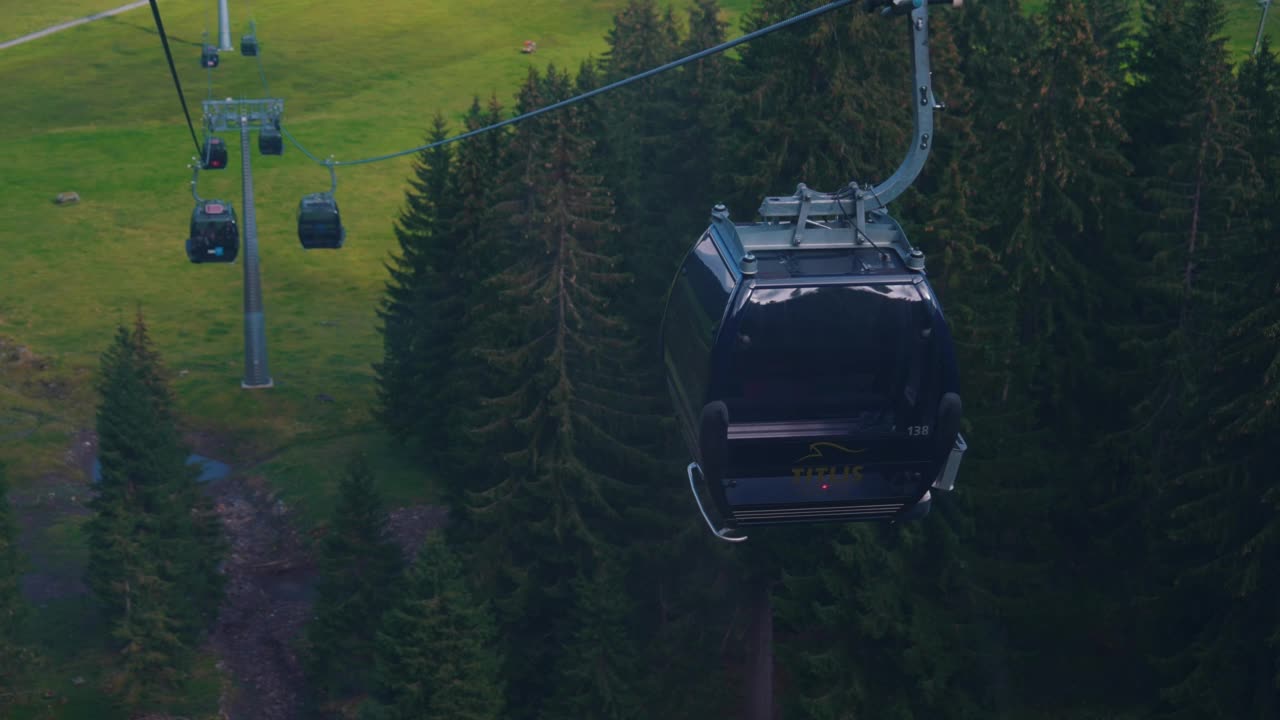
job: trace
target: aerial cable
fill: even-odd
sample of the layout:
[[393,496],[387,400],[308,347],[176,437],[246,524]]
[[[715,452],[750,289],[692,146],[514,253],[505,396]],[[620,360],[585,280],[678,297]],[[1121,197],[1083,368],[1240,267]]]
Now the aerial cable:
[[150,5],[157,28],[174,82],[194,144],[198,153],[202,154],[202,150],[194,127],[177,72],[156,0],[149,0]]
[[[334,166],[349,166],[378,162],[428,150],[470,138],[511,125],[581,102],[597,95],[605,93],[722,52],[760,37],[852,4],[855,0],[836,0],[827,4],[726,42],[579,95],[524,114],[442,140],[403,150],[373,157],[346,161],[321,161],[308,151],[285,130],[281,130],[299,150],[318,164]],[[265,88],[265,74],[263,80]]]
[[[332,160],[322,160],[310,151],[297,140],[282,122],[279,128],[283,136],[306,157],[316,163],[321,165],[332,166]],[[256,63],[265,97],[270,95],[269,85],[262,62],[262,51],[260,47],[258,54],[255,57]]]

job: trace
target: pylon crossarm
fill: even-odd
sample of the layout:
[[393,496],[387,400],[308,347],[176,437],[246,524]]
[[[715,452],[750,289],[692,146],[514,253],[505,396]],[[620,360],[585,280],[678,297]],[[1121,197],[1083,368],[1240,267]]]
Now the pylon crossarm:
[[283,113],[283,100],[278,98],[240,99],[229,99],[223,100],[207,100],[203,102],[204,122],[212,131],[222,131],[240,128],[242,119],[251,127],[260,127],[278,122]]

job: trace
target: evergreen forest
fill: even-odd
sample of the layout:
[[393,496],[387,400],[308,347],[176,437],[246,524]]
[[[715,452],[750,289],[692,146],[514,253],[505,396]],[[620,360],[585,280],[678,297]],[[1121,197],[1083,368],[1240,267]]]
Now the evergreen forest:
[[[752,527],[749,542],[731,546],[710,536],[688,492],[685,446],[674,420],[660,356],[660,327],[670,282],[717,202],[748,223],[765,197],[883,181],[898,167],[913,134],[907,21],[847,8],[576,105],[415,156],[376,314],[385,351],[375,366],[378,423],[439,480],[448,519],[408,553],[398,547],[372,462],[357,452],[343,469],[331,516],[314,544],[318,578],[313,612],[296,643],[306,718],[498,720],[777,720],[1272,720],[1280,715],[1280,462],[1266,460],[1268,435],[1280,432],[1280,257],[1265,250],[1280,231],[1280,52],[1264,41],[1258,54],[1235,60],[1226,46],[1224,0],[1050,0],[1029,16],[1015,0],[985,0],[929,11],[937,138],[921,177],[889,210],[923,252],[957,346],[968,450],[953,493],[935,493],[931,514],[916,523]],[[135,715],[180,697],[227,590],[221,568],[231,553],[187,465],[167,371],[140,311],[101,356],[97,426],[102,478],[88,525],[89,584],[118,655],[110,690]],[[547,106],[719,43],[732,35],[716,0],[630,0],[607,31],[607,53],[571,67],[537,66],[510,98],[479,88],[467,112],[422,120],[430,142]],[[0,717],[8,680],[35,649],[23,645],[15,537],[0,466]],[[747,33],[821,5],[813,0],[757,0],[739,28]]]
[[[482,682],[505,689],[505,718],[1271,718],[1280,713],[1280,616],[1273,570],[1280,548],[1276,463],[1266,459],[1266,435],[1280,428],[1280,262],[1266,251],[1280,219],[1280,66],[1271,47],[1238,64],[1228,59],[1219,0],[1143,3],[1137,16],[1123,0],[1051,0],[1043,13],[1027,18],[1013,1],[992,0],[930,15],[935,91],[946,104],[925,173],[893,211],[926,254],[958,345],[969,447],[957,487],[919,524],[754,528],[749,543],[729,547],[709,537],[690,500],[658,358],[658,328],[670,279],[717,201],[748,221],[764,195],[882,180],[898,166],[911,133],[905,23],[844,11],[514,128],[511,132],[422,153],[410,184],[381,312],[386,359],[378,366],[382,423],[446,471],[453,515],[448,545],[469,564],[468,584],[496,627]],[[724,40],[714,0],[677,10],[636,0],[614,19],[605,56],[575,68],[549,66],[529,74],[512,106],[478,96],[462,128],[437,118],[429,132],[438,138],[563,99]],[[761,0],[745,19],[748,32],[815,6],[793,0]]]

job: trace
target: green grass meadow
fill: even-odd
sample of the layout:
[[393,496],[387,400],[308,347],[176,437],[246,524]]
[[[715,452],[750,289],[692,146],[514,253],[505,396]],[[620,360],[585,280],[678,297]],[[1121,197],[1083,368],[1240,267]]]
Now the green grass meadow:
[[[242,266],[189,265],[182,250],[192,204],[187,166],[194,151],[150,15],[145,7],[0,52],[0,160],[5,186],[0,215],[0,334],[30,347],[57,371],[89,379],[118,322],[128,321],[141,305],[174,378],[181,408],[194,426],[231,434],[257,454],[304,439],[367,426],[374,396],[370,364],[381,355],[374,311],[386,277],[383,263],[395,246],[391,226],[402,205],[411,158],[341,169],[338,192],[349,239],[341,252],[303,252],[296,239],[294,215],[299,196],[329,187],[328,173],[290,146],[278,159],[252,154],[272,391],[243,391]],[[285,120],[295,136],[317,155],[353,160],[419,144],[434,112],[458,119],[476,92],[511,104],[515,89],[531,65],[572,67],[605,51],[604,35],[623,0],[436,3],[384,0],[353,8],[283,0],[252,3],[271,93],[285,100]],[[228,51],[212,74],[198,67],[198,45],[213,3],[160,3],[186,97],[197,119],[204,97],[263,96],[255,61]],[[224,133],[232,152],[229,170],[200,173],[200,195],[230,199],[243,217],[238,136]],[[56,438],[29,436],[20,444],[0,442],[0,457],[15,464],[18,486],[37,470],[27,459],[52,457]],[[73,403],[43,403],[68,426],[92,423],[92,393]],[[50,2],[39,17],[54,22],[105,8]],[[241,5],[231,3],[235,43],[248,22]],[[81,193],[79,205],[56,207],[51,199],[65,189]],[[537,39],[540,51],[531,57],[517,52],[524,39]],[[24,4],[0,0],[0,16],[8,17]],[[749,2],[735,0],[727,17],[732,23]]]

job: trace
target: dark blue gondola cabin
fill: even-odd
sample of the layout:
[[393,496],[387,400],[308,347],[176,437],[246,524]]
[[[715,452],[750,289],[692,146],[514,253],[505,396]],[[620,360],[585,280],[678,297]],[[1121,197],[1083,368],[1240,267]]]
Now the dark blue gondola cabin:
[[219,54],[217,48],[212,45],[206,44],[202,46],[201,63],[202,67],[207,68],[213,68],[219,66]]
[[861,229],[841,215],[804,228],[802,244],[794,222],[767,218],[770,201],[780,207],[793,198],[769,198],[761,211],[768,222],[735,226],[718,205],[710,226],[690,251],[670,288],[662,329],[663,361],[678,422],[691,455],[690,482],[711,500],[709,509],[693,489],[709,525],[712,508],[728,531],[742,526],[799,522],[914,519],[928,511],[931,485],[949,490],[965,444],[959,436],[960,407],[957,366],[947,322],[924,274],[923,255],[911,248],[897,222],[884,213],[868,213]]
[[227,167],[228,157],[227,147],[221,138],[210,136],[203,142],[201,161],[201,167],[204,169],[224,169]]
[[258,43],[254,34],[246,34],[241,36],[241,55],[250,57],[258,55]]
[[312,193],[303,197],[300,203],[298,213],[298,235],[303,249],[340,249],[345,241],[345,229],[342,225],[340,214],[336,201],[331,193]]
[[194,207],[191,219],[190,234],[186,243],[186,250],[191,263],[233,263],[238,255],[239,238],[236,214],[231,204],[221,200],[202,200]]
[[271,155],[278,156],[283,154],[283,141],[281,131],[271,123],[263,125],[259,133],[258,140],[259,151],[263,155]]

